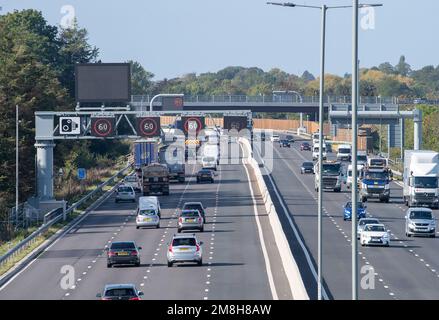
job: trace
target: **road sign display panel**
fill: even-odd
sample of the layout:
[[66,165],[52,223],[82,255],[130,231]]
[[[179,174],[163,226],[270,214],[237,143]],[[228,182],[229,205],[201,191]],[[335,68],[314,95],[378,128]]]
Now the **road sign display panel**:
[[241,116],[224,116],[224,129],[229,130],[235,129],[235,130],[239,131],[247,128],[247,117]]
[[202,130],[205,128],[205,118],[203,117],[193,117],[189,116],[188,117],[184,117],[180,118],[182,119],[181,123],[182,127],[181,129],[184,133],[185,135],[192,134],[197,134]]
[[110,137],[114,136],[115,132],[115,118],[113,117],[92,117],[91,120],[91,135],[97,137]]
[[184,107],[184,98],[182,97],[162,97],[162,110],[165,111],[182,111]]
[[160,117],[141,117],[137,118],[137,131],[139,136],[148,137],[155,137],[160,136]]

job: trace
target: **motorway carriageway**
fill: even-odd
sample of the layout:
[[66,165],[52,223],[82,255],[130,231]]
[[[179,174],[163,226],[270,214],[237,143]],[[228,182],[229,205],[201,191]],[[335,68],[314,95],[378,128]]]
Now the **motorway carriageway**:
[[[387,205],[371,198],[367,203],[367,211],[370,217],[378,218],[391,232],[391,247],[362,247],[359,243],[359,267],[373,266],[375,273],[375,289],[364,290],[359,285],[359,299],[439,299],[439,238],[406,237],[404,216],[407,209],[402,200],[402,187],[395,182],[391,183],[391,201]],[[263,175],[276,208],[311,299],[317,298],[316,278],[317,252],[317,194],[314,190],[314,175],[300,175],[300,166],[305,161],[312,161],[312,154],[308,151],[301,152],[299,147],[304,138],[295,137],[296,141],[291,148],[280,148],[277,142],[273,148],[273,171],[271,175]],[[342,193],[324,192],[323,203],[323,272],[325,292],[330,299],[351,299],[351,222],[343,220],[343,206],[351,197],[351,192],[344,187]],[[293,228],[296,228],[300,239],[296,237]],[[333,159],[335,155],[328,154],[328,158]],[[438,217],[438,211],[434,211],[435,216]],[[309,254],[308,260],[305,254]],[[254,153],[258,156],[258,151]]]
[[[293,299],[288,283],[261,198],[253,174],[251,188],[246,170],[239,158],[236,164],[221,165],[214,184],[197,184],[193,175],[200,167],[187,165],[187,172],[190,176],[185,184],[171,184],[171,196],[160,196],[162,211],[161,229],[135,229],[135,203],[115,203],[113,194],[64,236],[58,240],[22,271],[0,289],[0,299],[96,299],[96,294],[102,290],[106,284],[123,283],[132,283],[145,293],[144,299],[190,299],[194,300],[223,299],[229,300],[240,299]],[[187,201],[202,201],[207,208],[207,222],[204,233],[195,232],[199,240],[203,242],[203,266],[199,267],[194,264],[175,265],[171,268],[167,267],[166,253],[167,245],[173,234],[177,232],[177,210]],[[119,267],[107,268],[104,248],[114,241],[133,241],[142,247],[141,256],[141,267]],[[75,271],[74,286],[68,290],[62,289],[60,284],[63,280],[62,266],[73,266]],[[260,240],[260,231],[265,241]]]

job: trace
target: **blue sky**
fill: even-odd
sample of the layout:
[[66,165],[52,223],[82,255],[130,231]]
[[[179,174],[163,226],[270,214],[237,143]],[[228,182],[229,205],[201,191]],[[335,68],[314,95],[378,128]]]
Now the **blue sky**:
[[[200,73],[218,70],[231,65],[250,67],[255,66],[264,69],[279,68],[290,73],[301,74],[305,69],[317,75],[319,71],[320,37],[320,10],[278,7],[266,5],[264,0],[124,0],[0,0],[2,14],[17,9],[33,8],[42,11],[49,23],[58,25],[65,14],[60,13],[64,5],[73,5],[80,26],[87,28],[90,34],[90,42],[100,48],[102,62],[120,62],[132,59],[138,61],[148,70],[154,73],[156,79],[171,78],[192,72]],[[362,67],[370,67],[386,61],[396,64],[400,55],[404,54],[414,69],[429,65],[438,65],[439,40],[437,42],[439,0],[382,0],[384,7],[375,10],[375,29],[360,32],[360,58]],[[350,9],[328,11],[327,38],[327,72],[341,75],[351,71],[351,25],[352,17]],[[320,5],[324,2],[328,5],[350,5],[352,0],[296,0],[297,4]],[[376,3],[380,0],[372,0],[368,3]]]

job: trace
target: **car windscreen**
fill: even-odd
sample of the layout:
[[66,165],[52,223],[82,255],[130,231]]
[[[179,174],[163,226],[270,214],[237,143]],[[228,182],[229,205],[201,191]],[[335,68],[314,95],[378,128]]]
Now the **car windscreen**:
[[210,162],[215,161],[215,158],[213,157],[205,157],[204,156],[203,161]]
[[202,170],[198,172],[200,173],[198,174],[203,174],[204,175],[209,174],[210,176],[211,172],[210,170]]
[[132,192],[132,188],[128,187],[119,187],[118,190],[118,192]]
[[[365,208],[363,203],[362,202],[358,202],[357,207],[363,209]],[[352,203],[350,202],[348,202],[345,207],[347,208],[351,208],[352,207]]]
[[371,159],[370,161],[370,165],[373,166],[385,166],[386,162],[385,159]]
[[378,223],[378,220],[371,219],[369,220],[361,220],[359,223],[359,225],[376,224]]
[[134,243],[130,242],[121,242],[117,243],[112,243],[111,245],[111,249],[135,249],[135,247]]
[[127,176],[125,179],[126,182],[137,182],[137,178],[134,176]]
[[330,164],[323,164],[323,173],[326,174],[334,175],[338,175],[340,172],[341,167],[340,164],[328,165]]
[[135,290],[132,288],[119,288],[115,289],[112,289],[106,290],[105,295],[107,297],[115,297],[132,296],[136,296]]
[[415,177],[414,180],[414,187],[417,188],[438,188],[438,178],[434,177]]
[[349,154],[351,151],[351,149],[344,148],[340,148],[338,151],[340,152],[338,153],[345,154]]
[[199,216],[199,212],[197,211],[182,211],[181,216],[184,217],[197,217]]
[[184,205],[183,210],[199,210],[201,213],[202,209],[201,206],[197,204],[187,204],[189,205]]
[[173,239],[172,246],[176,246],[174,247],[181,246],[194,246],[196,245],[196,241],[195,238],[175,238],[177,239]]
[[365,228],[366,231],[377,232],[384,232],[385,230],[386,229],[382,226],[371,225],[367,225]]
[[363,162],[367,162],[367,156],[365,155],[358,155],[357,158],[357,160]]
[[152,209],[144,209],[146,210],[141,210],[139,211],[139,215],[146,216],[152,216],[156,214],[156,210]]
[[311,162],[304,162],[302,166],[305,168],[311,168],[315,165]]
[[432,215],[431,212],[427,211],[412,211],[410,214],[410,218],[413,219],[424,219],[428,220],[432,219]]
[[386,180],[388,179],[388,175],[384,172],[368,172],[365,174],[365,178],[366,180],[369,179]]

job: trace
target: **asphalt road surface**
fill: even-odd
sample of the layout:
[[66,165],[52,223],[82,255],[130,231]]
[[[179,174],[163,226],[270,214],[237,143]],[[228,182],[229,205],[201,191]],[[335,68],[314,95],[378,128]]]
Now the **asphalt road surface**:
[[[110,197],[93,211],[77,226],[57,241],[0,290],[0,299],[96,299],[96,294],[101,291],[106,284],[119,283],[132,283],[145,293],[144,299],[192,299],[196,300],[219,299],[288,299],[292,297],[268,221],[257,190],[253,198],[246,171],[239,158],[236,164],[221,165],[214,184],[197,184],[193,175],[199,167],[189,164],[186,171],[188,176],[186,184],[172,184],[170,196],[160,196],[162,211],[161,229],[135,229],[135,203],[114,203],[114,195]],[[203,241],[203,266],[199,267],[194,264],[175,265],[171,268],[167,267],[166,253],[167,245],[173,234],[177,232],[176,210],[187,201],[202,201],[207,208],[207,222],[204,233],[195,232],[199,240]],[[140,267],[119,267],[107,268],[104,249],[111,241],[135,241],[138,246],[142,246]],[[73,267],[74,275],[73,286],[66,290],[60,285],[65,282],[65,274],[60,273],[64,265]],[[256,219],[258,219],[265,239],[268,257],[264,257]],[[271,268],[271,273],[267,273],[266,258]]]
[[[373,289],[359,286],[359,299],[439,299],[439,257],[438,253],[439,238],[406,237],[404,231],[404,217],[407,209],[402,201],[402,187],[392,181],[391,188],[391,201],[387,204],[370,199],[367,203],[368,216],[379,218],[391,232],[391,247],[359,247],[359,266],[370,275],[373,266],[374,282]],[[277,210],[282,219],[283,226],[289,240],[311,298],[316,298],[317,291],[315,275],[317,256],[317,194],[314,190],[314,175],[301,175],[300,167],[303,161],[312,161],[312,154],[308,151],[300,152],[301,138],[297,137],[291,148],[281,148],[275,143],[272,157],[274,166],[271,175],[264,176]],[[351,299],[351,222],[343,221],[343,205],[350,200],[351,192],[344,187],[342,193],[324,192],[323,233],[323,267],[324,287],[329,299]],[[294,233],[287,216],[297,230],[298,238]],[[309,258],[308,260],[303,249],[299,244],[301,240]],[[364,277],[365,285],[372,283]],[[439,211],[434,211],[437,218]],[[329,158],[335,158],[333,153]],[[366,275],[365,271],[360,278]]]

